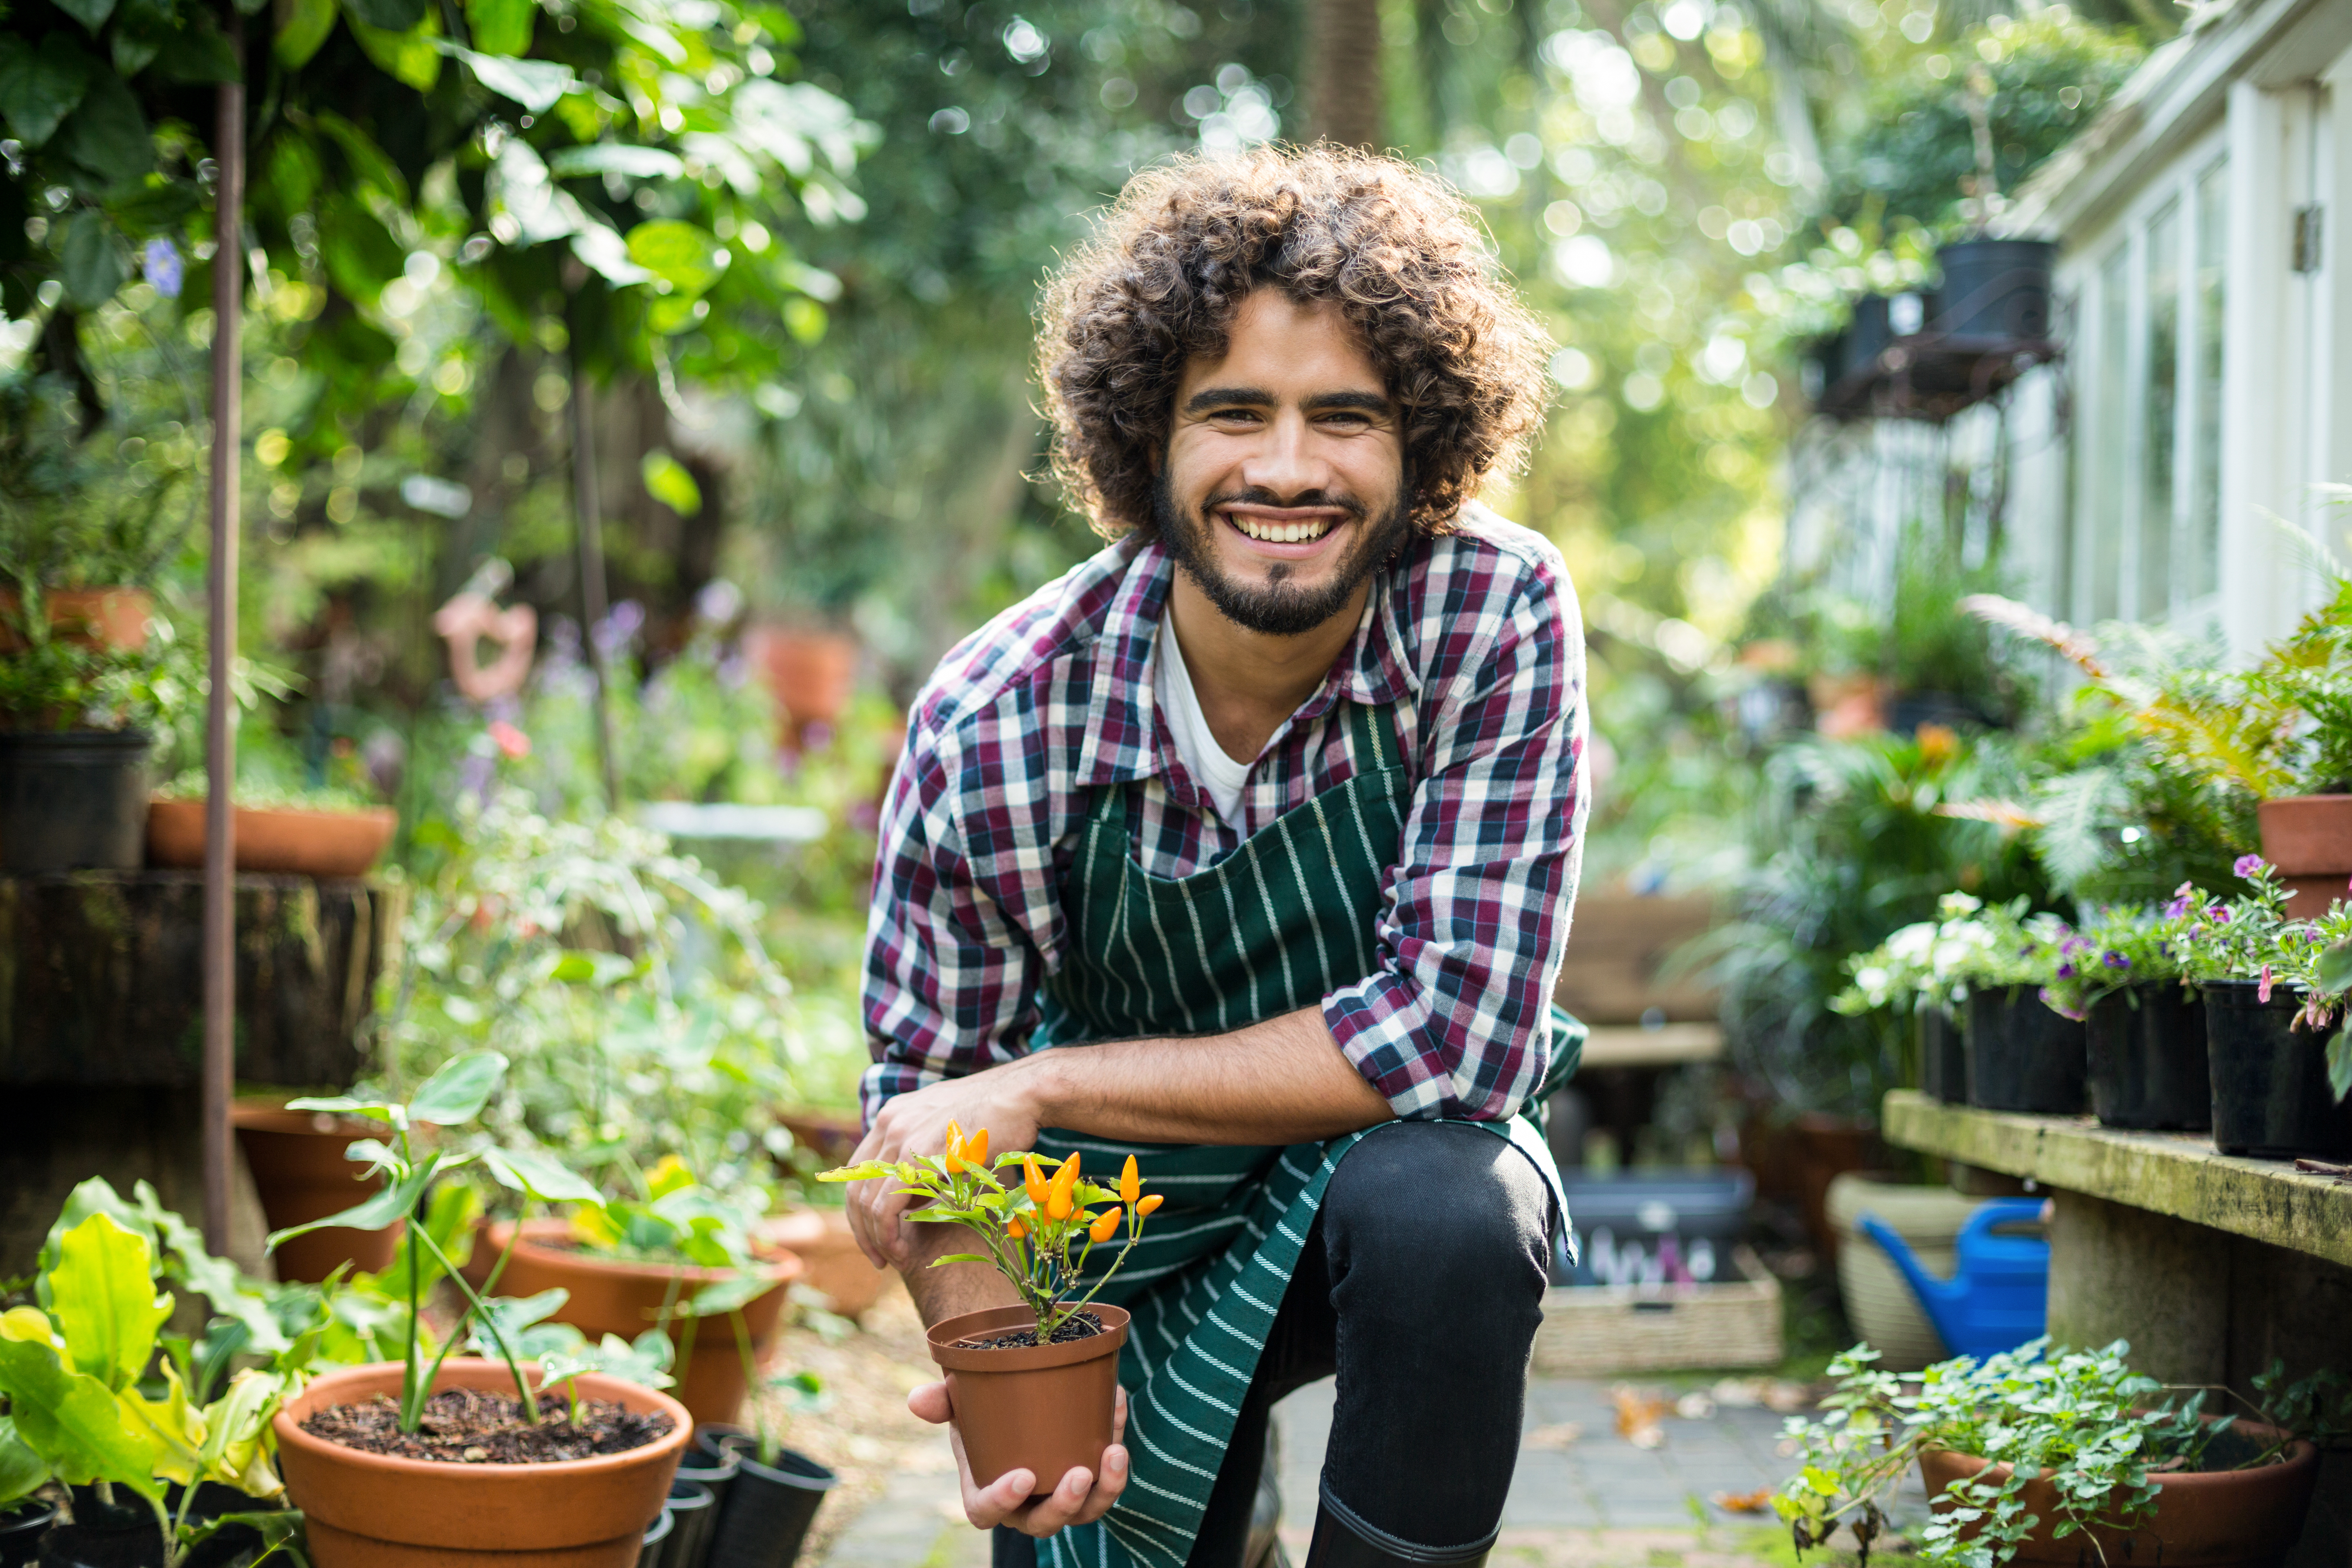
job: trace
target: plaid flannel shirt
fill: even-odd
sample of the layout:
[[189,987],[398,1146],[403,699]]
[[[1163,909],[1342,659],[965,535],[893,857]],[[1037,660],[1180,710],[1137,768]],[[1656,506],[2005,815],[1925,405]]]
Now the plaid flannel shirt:
[[1416,539],[1374,581],[1359,629],[1319,688],[1275,734],[1249,773],[1240,825],[1227,824],[1182,766],[1154,700],[1151,662],[1173,563],[1160,545],[1121,540],[999,616],[949,652],[918,699],[885,810],[866,945],[864,1014],[874,1061],[861,1085],[867,1119],[892,1095],[1024,1055],[1038,1017],[1039,982],[1060,966],[1067,936],[1061,893],[1094,790],[1143,782],[1135,858],[1144,871],[1172,879],[1209,868],[1276,817],[1360,770],[1338,702],[1391,703],[1413,794],[1377,929],[1378,970],[1323,998],[1324,1021],[1349,1060],[1403,1118],[1507,1119],[1542,1079],[1549,1049],[1549,1000],[1569,932],[1585,817],[1583,647],[1579,613],[1562,561],[1549,542],[1473,505],[1452,535]]

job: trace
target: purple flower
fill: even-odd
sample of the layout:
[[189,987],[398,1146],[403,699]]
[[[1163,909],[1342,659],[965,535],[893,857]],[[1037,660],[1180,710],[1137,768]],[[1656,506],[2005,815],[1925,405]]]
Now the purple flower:
[[2271,999],[2273,985],[2273,980],[2271,967],[2265,963],[2261,969],[2258,991],[2258,1001],[2266,1005]]
[[2192,907],[2192,896],[2195,890],[2192,884],[2185,882],[2176,889],[2175,898],[2164,907],[2163,913],[2167,919],[2177,919],[2188,914]]
[[2206,912],[2207,916],[2218,924],[2228,924],[2231,920],[2231,913],[2225,906],[2217,904],[2209,907]]
[[2241,878],[2251,878],[2264,868],[2266,864],[2259,854],[2245,854],[2237,858],[2233,865],[2233,874]]
[[2069,936],[2061,944],[2060,951],[2063,953],[2071,953],[2091,950],[2092,945],[2086,940],[2074,936]]
[[2076,973],[2075,966],[2070,963],[2063,963],[2056,968],[2056,977],[2063,980],[2074,978]]
[[175,300],[182,292],[184,278],[183,260],[173,243],[168,237],[157,237],[148,241],[142,251],[142,269],[147,279],[160,296]]
[[2128,969],[2131,965],[2127,957],[2116,952],[2109,951],[2103,954],[2102,962],[2105,966],[2113,969]]

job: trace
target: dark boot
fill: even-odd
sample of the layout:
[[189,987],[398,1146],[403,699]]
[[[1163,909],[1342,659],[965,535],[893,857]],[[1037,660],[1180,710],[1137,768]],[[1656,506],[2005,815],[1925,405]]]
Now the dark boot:
[[1327,1488],[1323,1492],[1305,1568],[1482,1568],[1497,1533],[1490,1532],[1484,1540],[1465,1545],[1430,1547],[1411,1543],[1371,1526],[1333,1498]]

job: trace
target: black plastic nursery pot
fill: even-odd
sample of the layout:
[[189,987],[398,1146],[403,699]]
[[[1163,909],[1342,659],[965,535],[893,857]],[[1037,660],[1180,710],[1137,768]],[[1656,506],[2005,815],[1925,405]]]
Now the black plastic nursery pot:
[[666,1507],[645,1533],[636,1568],[667,1568],[668,1545],[672,1539],[675,1526],[673,1516]]
[[135,1498],[110,1505],[100,1501],[94,1488],[72,1488],[72,1523],[55,1523],[41,1535],[36,1562],[43,1568],[162,1568],[164,1559],[163,1534],[147,1502]]
[[2212,1089],[2208,1059],[2206,1012],[2196,992],[2170,983],[2134,985],[2104,997],[2093,1006],[2085,1023],[2088,1081],[2095,1115],[2102,1124],[2126,1129],[2204,1131],[2212,1125]]
[[664,1558],[665,1568],[695,1568],[707,1559],[708,1548],[718,1515],[718,1500],[708,1487],[698,1481],[673,1479],[666,1511],[672,1517],[673,1528],[670,1542]]
[[2050,241],[2024,239],[1977,239],[1947,244],[1937,252],[1943,280],[1938,295],[1939,312],[1932,329],[1950,338],[2036,342],[2050,337],[2052,271],[2056,246]]
[[150,739],[142,731],[0,731],[0,870],[23,875],[84,869],[137,870],[144,862],[148,794],[145,765]]
[[1931,1098],[1945,1103],[1966,1103],[1967,1096],[1965,1034],[1960,1023],[1940,1005],[1922,1005],[1916,1014],[1921,1090]]
[[26,1568],[36,1562],[41,1540],[55,1520],[56,1510],[49,1503],[27,1500],[0,1513],[0,1568]]
[[673,1485],[673,1497],[680,1482],[699,1485],[709,1496],[709,1505],[679,1515],[663,1568],[702,1568],[709,1561],[711,1545],[731,1487],[740,1464],[734,1451],[722,1446],[714,1452],[698,1445],[689,1448],[679,1465]]
[[2266,1004],[2252,981],[2221,981],[2204,985],[2213,1142],[2221,1152],[2281,1160],[2300,1157],[2342,1160],[2352,1156],[2352,1105],[2336,1100],[2327,1083],[2324,1054],[2329,1030],[2309,1030],[2295,1022],[2305,999],[2300,992],[2278,985]]
[[836,1473],[793,1449],[779,1449],[773,1466],[759,1461],[755,1440],[730,1436],[727,1441],[741,1458],[708,1558],[710,1568],[791,1568],[827,1490],[838,1483]]
[[1973,993],[1968,1000],[1966,1040],[1967,1103],[1979,1109],[2062,1116],[2080,1113],[2086,1109],[2084,1026],[2049,1009],[2031,985]]

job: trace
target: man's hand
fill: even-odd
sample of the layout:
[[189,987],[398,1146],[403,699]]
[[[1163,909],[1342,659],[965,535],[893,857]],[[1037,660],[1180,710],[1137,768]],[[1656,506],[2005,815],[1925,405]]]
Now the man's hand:
[[[968,1134],[987,1129],[992,1153],[1031,1149],[1038,1132],[1037,1106],[1028,1091],[1039,1057],[1022,1058],[895,1096],[885,1103],[852,1158],[852,1163],[873,1160],[895,1162],[915,1155],[937,1153],[944,1148],[948,1123],[956,1121]],[[904,1272],[914,1257],[910,1224],[900,1217],[910,1202],[893,1179],[879,1178],[849,1184],[845,1203],[853,1232],[867,1259],[878,1268],[895,1267]]]
[[1129,1404],[1123,1388],[1116,1392],[1113,1442],[1104,1452],[1099,1478],[1082,1467],[1070,1469],[1048,1496],[1033,1501],[1030,1494],[1036,1479],[1029,1469],[1014,1469],[982,1489],[975,1484],[958,1429],[951,1423],[952,1413],[946,1383],[937,1382],[919,1385],[908,1394],[908,1406],[914,1415],[932,1424],[948,1423],[961,1479],[964,1510],[971,1523],[981,1530],[1003,1525],[1036,1538],[1045,1538],[1069,1525],[1090,1523],[1106,1514],[1126,1487],[1129,1461],[1122,1441]]

